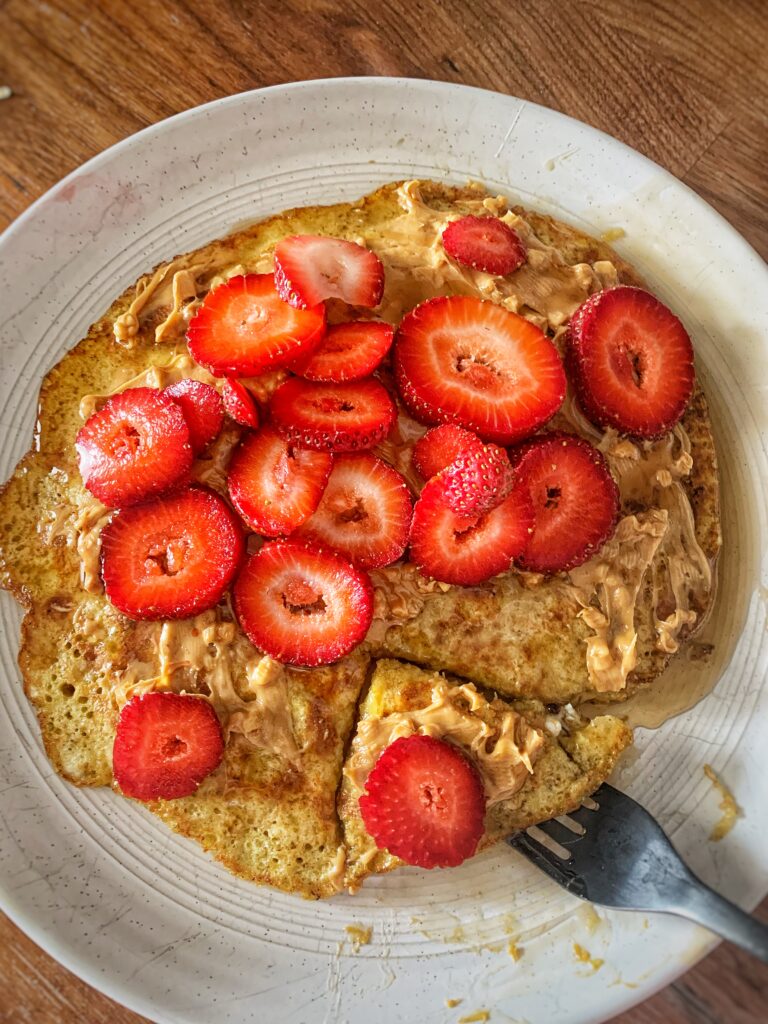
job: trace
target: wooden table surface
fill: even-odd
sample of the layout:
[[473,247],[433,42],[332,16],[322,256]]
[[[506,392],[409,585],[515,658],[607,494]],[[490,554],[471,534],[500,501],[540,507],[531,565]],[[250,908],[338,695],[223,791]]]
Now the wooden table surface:
[[[768,256],[768,4],[763,0],[580,0],[442,0],[345,0],[283,0],[279,3],[226,0],[165,0],[161,3],[81,0],[0,0],[0,86],[8,85],[14,95],[0,102],[0,229],[66,173],[120,139],[171,114],[227,94],[297,79],[350,75],[403,75],[466,83],[503,91],[558,109],[614,135],[666,167],[711,203],[764,255]],[[0,1022],[47,1024],[136,1024],[140,1018],[98,994],[54,962],[0,914]],[[617,1019],[620,1024],[756,1024],[768,1020],[768,969],[723,946],[669,988]],[[759,910],[768,922],[768,901]]]

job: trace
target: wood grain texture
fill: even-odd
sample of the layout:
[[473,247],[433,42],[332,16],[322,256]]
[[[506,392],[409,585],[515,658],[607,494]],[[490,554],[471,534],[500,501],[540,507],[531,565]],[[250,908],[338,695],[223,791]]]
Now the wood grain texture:
[[[10,85],[14,96],[0,102],[0,229],[65,174],[117,140],[181,110],[233,92],[299,79],[347,75],[405,75],[461,82],[506,92],[561,110],[614,135],[670,170],[712,203],[765,257],[768,251],[768,4],[763,0],[475,0],[346,0],[284,0],[280,3],[233,0],[165,0],[161,3],[117,0],[0,0],[0,85]],[[0,916],[0,1023],[5,1024],[135,1024],[141,1019],[99,995],[45,955],[7,920]],[[664,992],[616,1019],[615,1024],[758,1024],[768,1019],[768,970],[731,948],[722,947]],[[768,900],[759,913],[768,921]]]

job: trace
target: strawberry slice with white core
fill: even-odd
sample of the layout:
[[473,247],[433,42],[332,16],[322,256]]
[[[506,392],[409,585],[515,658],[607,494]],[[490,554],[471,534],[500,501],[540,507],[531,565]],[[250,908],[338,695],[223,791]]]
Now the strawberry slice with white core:
[[233,504],[246,523],[257,533],[269,537],[288,535],[313,514],[319,503],[331,471],[333,458],[329,453],[299,448],[276,433],[271,426],[266,425],[259,432],[247,435],[232,458],[228,473],[228,489]]
[[391,347],[395,331],[391,325],[382,322],[361,320],[336,324],[329,327],[325,336],[312,352],[292,365],[291,370],[309,380],[327,382],[340,382],[368,377],[380,364]]
[[397,739],[384,749],[367,778],[365,792],[359,799],[359,806],[366,829],[378,846],[409,864],[427,868],[456,866],[475,853],[483,834],[486,801],[482,779],[474,764],[453,744],[433,736],[415,734]]
[[285,382],[273,395],[270,405],[270,416],[274,427],[282,436],[303,447],[333,451],[352,451],[371,448],[385,438],[393,427],[397,415],[395,404],[386,389],[374,378],[337,384],[309,382],[295,377]]
[[228,416],[240,425],[253,430],[257,429],[260,421],[258,407],[253,397],[246,387],[239,381],[233,378],[226,378],[222,387],[222,396],[224,408]]
[[192,357],[216,376],[256,376],[270,369],[282,368],[317,344],[325,332],[325,308],[318,304],[306,309],[297,309],[282,300],[275,289],[273,277],[269,274],[251,274],[231,278],[208,294],[190,322],[187,331],[187,341]]
[[444,230],[442,236],[443,245],[447,254],[464,266],[496,275],[508,275],[518,269],[527,259],[527,250],[516,232],[502,220],[492,216],[466,216],[451,222]]
[[163,393],[179,405],[186,421],[190,434],[190,442],[195,455],[199,455],[218,435],[223,425],[224,411],[221,395],[211,385],[192,378],[185,378],[163,389]]
[[101,409],[91,415],[78,433],[75,442],[80,471],[85,487],[103,504],[113,508],[131,505],[168,490],[187,480],[193,459],[189,428],[179,405],[164,393],[153,388],[142,387],[128,389],[109,398]]
[[581,437],[559,432],[536,437],[511,453],[518,485],[528,492],[533,502],[535,522],[531,537],[519,562],[526,570],[547,573],[568,570],[587,561],[612,534],[619,516],[620,500],[618,489],[602,453]]
[[516,486],[500,505],[481,516],[461,516],[452,511],[446,503],[443,483],[438,475],[426,484],[414,507],[410,538],[410,558],[424,574],[442,582],[467,586],[478,584],[509,569],[513,560],[525,551],[534,523],[534,511],[530,496],[524,488]]
[[348,557],[359,566],[369,568],[385,566],[401,557],[407,544],[412,510],[408,488],[402,476],[370,452],[335,455],[331,474],[317,509],[296,532],[294,536],[320,546],[330,547]]
[[567,342],[568,364],[582,408],[588,417],[601,427],[612,427],[620,432],[643,438],[659,437],[673,428],[682,416],[693,392],[694,382],[693,349],[689,336],[680,320],[654,296],[640,288],[620,285],[591,296],[575,313],[570,321]]
[[210,703],[201,697],[170,692],[150,692],[134,697],[123,707],[118,721],[113,749],[113,769],[115,778],[124,795],[143,801],[162,799],[168,800],[193,795],[202,780],[217,768],[223,757],[224,743],[217,715]]
[[300,309],[311,307],[328,299],[340,299],[352,306],[375,307],[381,302],[384,284],[384,270],[380,258],[369,249],[349,241],[331,237],[311,235],[299,235],[285,238],[276,245],[274,256],[274,281],[279,295],[290,305]]
[[412,459],[414,465],[423,478],[427,480],[452,463],[462,454],[469,449],[479,449],[483,443],[477,435],[454,424],[449,423],[432,428],[417,441],[413,449]]
[[332,663],[352,651],[364,638],[371,624],[373,611],[373,589],[367,574],[334,552],[317,550],[289,540],[268,542],[250,558],[236,581],[233,592],[236,613],[242,628],[254,645],[280,662],[309,666]]
[[395,337],[394,364],[398,388],[407,407],[416,418],[425,423],[453,422],[477,433],[484,440],[505,445],[525,437],[547,422],[559,409],[565,397],[566,378],[557,350],[545,334],[531,322],[493,303],[466,296],[450,296],[426,300],[405,316]]
[[189,618],[215,606],[222,597],[240,565],[245,549],[241,527],[228,505],[215,493],[202,488],[193,487],[125,509],[114,515],[102,531],[102,573],[106,593],[112,604],[130,618],[152,620]]

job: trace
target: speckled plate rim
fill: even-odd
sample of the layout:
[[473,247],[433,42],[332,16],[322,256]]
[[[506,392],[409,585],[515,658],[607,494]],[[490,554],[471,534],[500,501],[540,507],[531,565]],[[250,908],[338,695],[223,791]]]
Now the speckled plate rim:
[[[731,296],[715,310],[711,300],[702,324],[702,336],[742,327],[747,307],[750,324],[768,323],[768,271],[753,249],[697,195],[653,163],[609,137],[563,115],[511,97],[444,83],[398,79],[334,79],[283,85],[225,98],[180,114],[124,140],[74,171],[25,211],[0,239],[0,258],[6,257],[0,287],[9,320],[30,328],[25,345],[34,347],[41,325],[29,320],[30,306],[45,299],[52,311],[81,280],[83,247],[75,240],[88,202],[91,240],[103,252],[119,251],[119,234],[133,221],[139,237],[147,206],[130,181],[119,180],[120,168],[174,140],[210,138],[212,120],[228,119],[236,130],[239,115],[265,124],[280,111],[310,138],[333,110],[355,114],[338,127],[341,149],[369,154],[334,190],[339,197],[352,197],[385,180],[416,175],[460,180],[468,174],[489,182],[506,182],[510,194],[598,233],[618,225],[628,228],[627,240],[617,246],[657,288],[697,321],[691,303],[705,303],[704,292]],[[706,824],[696,816],[706,799],[701,785],[688,787],[685,819],[666,823],[699,871],[745,905],[755,905],[768,889],[768,858],[756,841],[768,786],[761,782],[749,796],[744,828],[721,846],[729,852],[719,865],[696,853]],[[0,867],[0,904],[12,919],[48,952],[94,987],[152,1019],[173,1022],[197,1019],[192,1011],[174,1010],[171,1000],[146,995],[127,980],[104,974],[95,964],[99,957],[72,951],[73,916],[68,929],[28,902]],[[569,1020],[597,1023],[650,996],[715,945],[709,937],[686,926],[654,919],[647,931],[652,942],[669,947],[668,961],[630,991],[619,992],[589,984]],[[744,406],[746,474],[758,475],[766,461],[766,424],[757,406],[768,385],[768,348],[762,328],[746,334],[746,350],[739,359],[728,347],[708,346],[707,370],[716,377],[728,361]],[[738,644],[730,662],[758,681],[744,721],[731,723],[736,746],[724,739],[717,769],[727,774],[735,752],[741,755],[734,774],[743,778],[749,763],[760,766],[768,728],[757,729],[755,719],[766,721],[766,698],[759,684],[766,665],[766,643],[758,640],[766,609],[749,598],[749,641]],[[232,194],[241,189],[249,207],[259,193],[263,208],[249,219],[301,202],[330,200],[328,181],[319,191],[310,172],[283,202],[288,189],[239,180],[233,170]],[[135,252],[112,273],[112,296],[157,260],[201,243],[190,226],[173,249],[160,253],[150,245],[144,263]],[[29,715],[15,732],[52,792],[67,805],[66,788],[47,772]],[[23,855],[26,820],[5,789],[0,791],[0,811],[10,837]],[[7,404],[0,422],[14,460],[33,420],[28,408],[20,419],[10,419]],[[43,371],[69,346],[60,339],[44,352],[40,366],[26,366],[20,382],[35,392]],[[170,209],[169,219],[180,216],[174,188],[159,180],[149,191],[149,204]],[[440,967],[440,976],[478,970],[479,962],[456,951]],[[543,972],[564,941],[559,924],[535,954]],[[768,550],[765,511],[758,509],[749,551]],[[766,557],[751,560],[744,585],[766,586]],[[90,180],[115,174],[117,188],[77,198]],[[24,291],[25,260],[33,260],[40,290],[30,298]],[[415,105],[433,112],[418,136],[409,117]],[[270,136],[284,167],[292,168],[278,128]],[[228,230],[249,218],[237,216],[243,203],[221,213]],[[696,709],[661,732],[672,734],[700,719]],[[609,945],[626,937],[620,915],[613,915]],[[4,652],[4,670],[12,681],[17,674]],[[265,170],[275,161],[270,152],[259,155]],[[681,254],[689,261],[682,281],[678,281]],[[722,275],[737,268],[739,279],[724,283]],[[702,258],[702,244],[714,247],[711,258]],[[733,406],[734,395],[725,387],[724,404]],[[392,885],[381,887],[380,900],[387,901]],[[427,957],[412,960],[419,965],[435,951],[425,942]],[[674,955],[682,941],[688,961]],[[70,251],[76,258],[62,265],[62,254]],[[43,880],[57,898],[50,874]],[[375,114],[376,139],[369,131]],[[374,1019],[387,1019],[388,1009]]]

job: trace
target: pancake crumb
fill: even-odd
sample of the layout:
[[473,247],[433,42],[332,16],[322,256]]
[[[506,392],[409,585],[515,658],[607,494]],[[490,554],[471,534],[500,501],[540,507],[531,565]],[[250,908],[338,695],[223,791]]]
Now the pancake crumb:
[[461,998],[445,998],[445,1006],[450,1009],[455,1007],[461,1004],[462,1000]]
[[353,945],[353,949],[357,950],[361,947],[370,943],[372,935],[372,927],[358,924],[350,924],[345,927],[345,931],[349,935]]
[[709,764],[705,764],[703,771],[712,784],[714,788],[718,790],[722,797],[719,807],[722,813],[721,817],[710,833],[709,839],[716,842],[721,840],[729,833],[743,813],[731,792]]
[[599,236],[601,240],[607,243],[618,240],[626,236],[626,230],[620,227],[610,227]]
[[524,949],[518,946],[514,941],[509,941],[507,948],[507,952],[513,961],[517,962],[523,957]]
[[588,964],[592,967],[593,972],[597,972],[604,964],[603,958],[596,958],[591,956],[590,952],[578,943],[574,943],[572,948],[575,957],[579,962]]
[[490,1019],[490,1011],[483,1009],[468,1015],[463,1016],[459,1018],[458,1024],[476,1024],[486,1022]]

